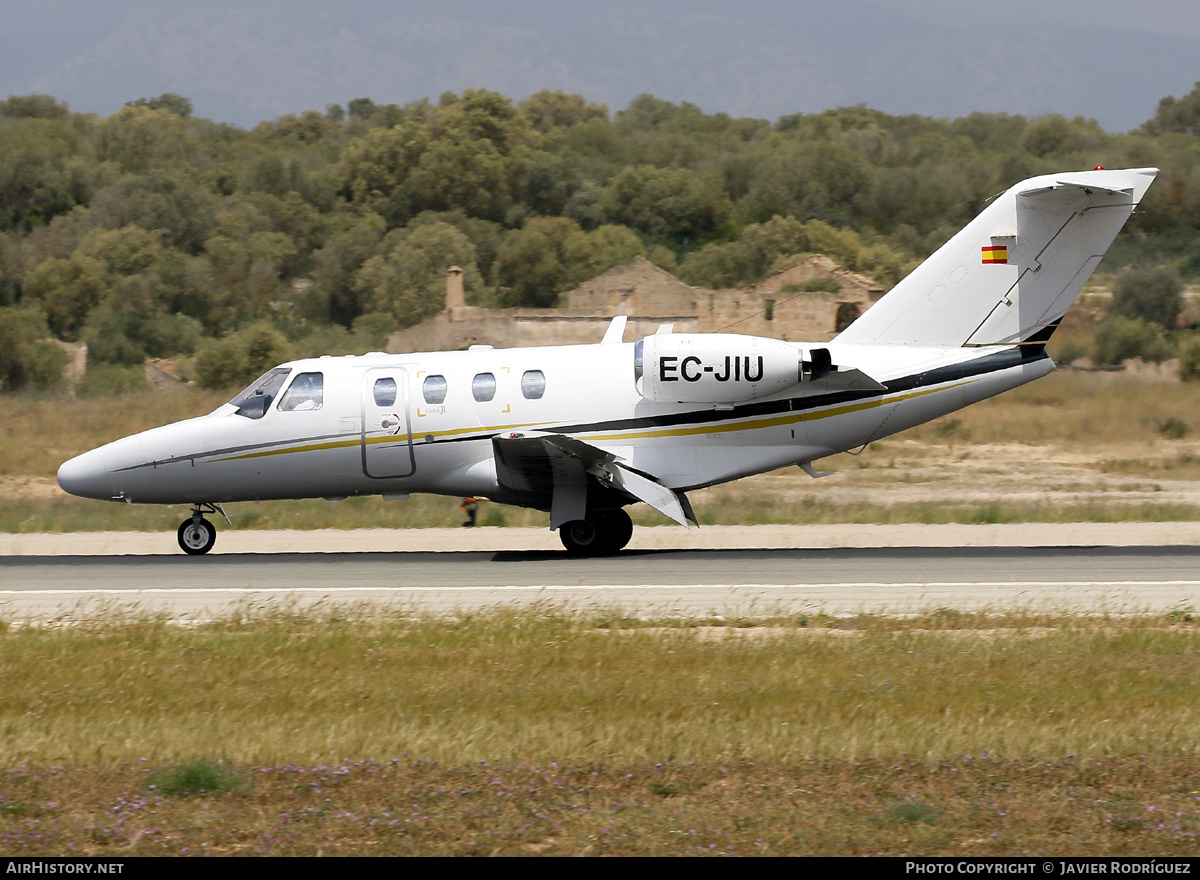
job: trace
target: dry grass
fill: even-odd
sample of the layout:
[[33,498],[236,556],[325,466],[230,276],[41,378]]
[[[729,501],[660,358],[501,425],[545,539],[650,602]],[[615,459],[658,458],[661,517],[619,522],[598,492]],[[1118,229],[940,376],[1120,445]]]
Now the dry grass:
[[1194,757],[1134,757],[1094,761],[1069,757],[1004,759],[965,753],[946,760],[804,760],[766,764],[737,759],[719,762],[588,763],[444,765],[405,757],[379,761],[349,759],[328,765],[247,766],[240,768],[241,785],[226,795],[171,796],[151,787],[163,768],[142,761],[104,770],[25,764],[8,770],[0,784],[0,846],[9,856],[82,854],[117,858],[146,855],[715,855],[1130,856],[1194,856],[1200,821],[1195,782],[1200,766]]
[[88,450],[136,432],[210,412],[230,397],[230,393],[193,390],[181,393],[146,393],[110,398],[34,398],[17,395],[0,395],[0,476],[35,476],[52,478],[63,461]]
[[938,612],[914,619],[746,620],[717,631],[699,621],[633,622],[599,612],[570,615],[546,608],[521,614],[500,610],[451,620],[332,612],[324,620],[275,613],[186,628],[153,620],[100,619],[85,627],[11,628],[0,637],[6,686],[0,696],[5,772],[0,777],[0,847],[9,854],[672,854],[1194,854],[1200,819],[1197,676],[1200,666],[1200,627],[1182,612],[1167,618],[1096,619]]
[[624,763],[673,757],[693,761],[925,756],[971,753],[1099,756],[1196,752],[1200,718],[1195,681],[1200,667],[1200,628],[1188,622],[1005,618],[994,621],[1009,637],[981,639],[973,617],[946,613],[920,621],[828,621],[830,627],[854,627],[854,638],[815,638],[795,621],[753,638],[701,638],[693,626],[650,627],[614,619],[534,608],[441,619],[394,614],[382,619],[355,614],[321,620],[279,613],[187,628],[145,620],[66,628],[13,628],[0,639],[6,685],[0,696],[0,750],[6,766],[23,761],[82,764],[141,759],[175,761],[199,754],[237,764],[329,763],[345,756],[417,755],[458,765],[475,761],[556,761]]

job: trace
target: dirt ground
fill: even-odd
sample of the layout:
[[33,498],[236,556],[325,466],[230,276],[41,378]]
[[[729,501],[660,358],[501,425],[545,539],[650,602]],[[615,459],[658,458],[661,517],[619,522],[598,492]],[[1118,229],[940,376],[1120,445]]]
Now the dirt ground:
[[857,459],[845,454],[819,463],[835,473],[815,481],[796,467],[746,479],[714,491],[769,495],[778,501],[819,499],[840,506],[923,504],[983,505],[1001,500],[1011,504],[1039,504],[1048,507],[1103,503],[1200,505],[1200,443],[1183,442],[1152,451],[1142,446],[1070,450],[1054,447],[1013,444],[936,445],[893,438],[870,448]]

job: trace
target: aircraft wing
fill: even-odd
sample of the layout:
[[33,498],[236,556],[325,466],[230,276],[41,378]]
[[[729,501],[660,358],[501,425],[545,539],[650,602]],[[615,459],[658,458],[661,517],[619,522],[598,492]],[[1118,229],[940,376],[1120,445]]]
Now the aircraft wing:
[[685,527],[689,521],[696,522],[695,515],[685,495],[668,488],[651,475],[637,470],[621,462],[611,453],[567,435],[557,434],[512,433],[492,438],[498,479],[501,485],[518,492],[551,498],[551,530],[569,521],[586,518],[588,489],[604,492],[616,492],[648,504]]

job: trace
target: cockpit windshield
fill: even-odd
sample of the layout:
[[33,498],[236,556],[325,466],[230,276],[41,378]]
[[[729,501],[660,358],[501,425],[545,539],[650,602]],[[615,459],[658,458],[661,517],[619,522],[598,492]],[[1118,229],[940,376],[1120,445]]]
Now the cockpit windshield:
[[229,402],[237,408],[236,414],[252,419],[260,419],[265,413],[278,394],[291,370],[285,367],[270,370]]

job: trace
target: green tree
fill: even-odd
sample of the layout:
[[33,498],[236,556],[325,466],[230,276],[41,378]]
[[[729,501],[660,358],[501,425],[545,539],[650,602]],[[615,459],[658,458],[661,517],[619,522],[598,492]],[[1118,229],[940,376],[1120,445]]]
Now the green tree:
[[1171,267],[1161,266],[1149,269],[1132,269],[1121,274],[1114,283],[1112,313],[1153,323],[1167,329],[1172,329],[1183,307],[1182,291],[1184,286],[1177,273]]
[[115,229],[94,229],[89,231],[79,243],[76,252],[101,261],[109,273],[126,276],[155,271],[165,254],[161,236],[158,232],[131,225]]
[[1188,135],[1200,135],[1200,82],[1196,82],[1192,92],[1178,99],[1168,95],[1160,100],[1154,118],[1143,124],[1142,131],[1157,136],[1172,133],[1178,133]]
[[69,360],[62,348],[46,338],[50,335],[44,314],[35,308],[0,308],[0,391],[51,388],[61,383],[63,370]]
[[35,117],[7,118],[0,116],[0,229],[37,226],[88,202],[96,190],[114,178],[115,169],[97,162],[86,138],[67,121]]
[[366,214],[351,221],[344,230],[331,236],[322,248],[313,254],[313,287],[304,294],[301,311],[307,317],[320,323],[333,322],[347,328],[363,312],[354,278],[365,262],[375,255],[385,230],[383,218],[376,214]]
[[497,297],[502,305],[547,308],[556,304],[559,294],[572,289],[585,280],[616,265],[627,264],[646,249],[633,231],[619,226],[603,226],[586,234],[573,220],[558,218],[532,218],[522,229],[512,231],[505,238],[497,254],[495,273],[499,289]]
[[142,98],[129,102],[124,106],[131,107],[146,107],[152,110],[162,110],[182,118],[187,118],[191,116],[194,108],[192,102],[185,97],[172,93],[165,93],[155,98],[149,99]]
[[74,254],[70,258],[49,260],[37,265],[24,286],[24,294],[30,301],[37,302],[45,314],[51,331],[59,338],[68,341],[75,341],[90,312],[106,298],[111,288],[112,280],[101,261],[79,254]]
[[564,214],[568,203],[587,180],[583,162],[574,153],[552,152],[539,152],[534,154],[524,168],[521,190],[521,200],[535,214],[545,216],[560,216]]
[[218,326],[227,327],[236,326],[248,320],[262,320],[270,315],[272,303],[282,300],[284,292],[282,282],[288,266],[296,257],[296,246],[286,235],[276,232],[251,232],[238,236],[215,235],[206,242],[206,254],[212,265],[218,285],[214,305],[218,311],[216,318]]
[[688,255],[680,267],[680,277],[689,283],[714,289],[724,289],[756,283],[771,274],[799,262],[812,253],[822,253],[847,268],[853,268],[859,264],[864,247],[858,235],[851,230],[839,230],[817,219],[802,223],[794,218],[777,216],[767,222],[746,226],[739,241],[711,244]]
[[1170,356],[1170,351],[1161,326],[1143,319],[1112,315],[1098,325],[1095,338],[1097,362],[1103,364],[1118,364],[1127,359],[1140,358],[1146,361],[1160,362]]
[[389,313],[394,317],[396,330],[413,325],[437,313],[444,308],[447,270],[453,265],[459,266],[464,272],[464,285],[468,295],[478,295],[484,286],[475,261],[474,247],[466,236],[448,223],[433,223],[410,229],[395,230],[386,237],[378,254],[367,261],[355,276],[354,286],[365,311]]
[[280,117],[273,123],[263,123],[268,127],[274,139],[278,141],[290,141],[296,144],[310,145],[319,144],[324,141],[336,141],[341,133],[341,126],[326,114],[311,110],[297,115],[292,114]]
[[531,125],[504,95],[484,90],[467,90],[461,98],[445,106],[437,123],[436,136],[418,161],[410,180],[415,208],[419,210],[449,211],[458,209],[470,216],[500,221],[515,200],[521,174],[530,151]]
[[161,168],[181,165],[191,154],[194,143],[189,137],[189,121],[167,109],[153,109],[148,106],[125,106],[117,113],[96,122],[93,128],[93,138],[98,159],[117,163],[124,172],[141,173]]
[[160,233],[164,244],[195,254],[200,252],[216,221],[217,198],[201,187],[180,176],[161,171],[147,174],[126,174],[97,193],[91,203],[85,221],[87,225],[113,229],[133,225]]
[[407,185],[409,176],[428,147],[431,138],[429,129],[421,123],[407,123],[388,128],[376,128],[349,144],[343,151],[339,168],[342,184],[342,194],[350,201],[365,211],[379,214],[392,225],[402,225],[413,212],[411,190]]
[[515,170],[490,140],[473,138],[462,132],[450,132],[436,139],[421,156],[407,183],[413,212],[461,210],[469,215],[497,220],[502,218],[513,201]]
[[291,347],[283,334],[269,324],[261,322],[219,339],[208,340],[197,348],[195,363],[197,383],[206,388],[227,388],[246,384],[291,357]]
[[560,292],[569,288],[569,274],[566,255],[568,240],[584,235],[578,224],[566,218],[533,218],[521,229],[510,232],[505,238],[498,252],[495,267],[495,277],[499,287],[497,298],[501,305],[512,307],[520,306],[542,308],[554,307]]
[[603,192],[602,204],[605,215],[612,222],[627,226],[654,240],[686,246],[718,237],[732,216],[732,204],[714,182],[702,180],[686,169],[660,169],[646,164],[627,168],[615,176]]
[[375,104],[370,98],[357,98],[349,101],[347,105],[347,112],[352,119],[356,118],[366,120],[371,118],[377,108]]
[[500,224],[480,218],[468,216],[459,210],[444,212],[424,211],[413,218],[408,225],[409,230],[434,223],[445,223],[452,226],[468,238],[475,249],[475,260],[480,273],[485,279],[490,277],[498,249],[507,232]]
[[1011,149],[1013,145],[1020,142],[1028,121],[1022,115],[1015,115],[974,112],[966,116],[952,120],[951,127],[955,133],[968,137],[978,149],[993,152],[1005,152]]
[[647,254],[647,249],[635,233],[626,227],[613,225],[605,225],[580,235],[572,235],[565,241],[563,254],[567,275],[567,290],[573,289],[583,282],[613,267],[632,263],[637,256]]
[[1192,334],[1181,342],[1179,349],[1179,360],[1178,375],[1184,381],[1200,381],[1200,334]]
[[607,106],[588,102],[582,95],[565,93],[560,90],[542,90],[521,101],[518,106],[535,129],[541,132],[549,132],[557,128],[569,128],[593,121],[607,121],[609,117]]
[[762,222],[776,215],[805,219],[833,214],[849,218],[854,214],[853,203],[869,190],[872,179],[869,164],[859,153],[842,144],[823,141],[798,141],[794,139],[775,139],[763,145],[757,165],[748,182],[748,193],[738,203],[745,217]]
[[81,339],[88,344],[88,361],[108,364],[133,365],[142,364],[147,355],[145,348],[132,338],[136,333],[138,317],[132,313],[100,307],[92,311],[81,333]]
[[51,96],[42,94],[32,94],[23,96],[10,95],[8,99],[0,102],[0,117],[4,117],[16,119],[26,118],[66,120],[70,115],[68,105],[59,102]]

